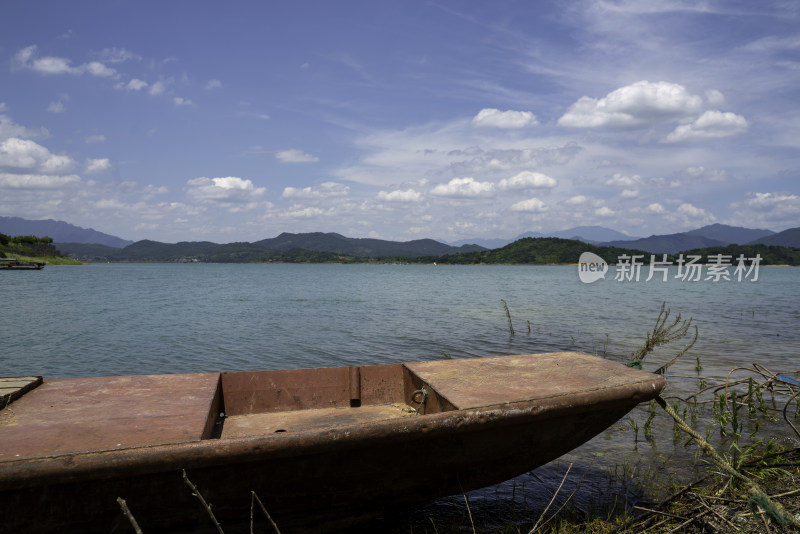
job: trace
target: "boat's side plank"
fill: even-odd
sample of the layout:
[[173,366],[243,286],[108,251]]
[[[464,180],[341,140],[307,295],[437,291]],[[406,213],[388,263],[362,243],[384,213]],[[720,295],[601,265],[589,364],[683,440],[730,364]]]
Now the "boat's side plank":
[[401,403],[405,401],[402,364],[348,367],[221,373],[226,416],[258,413],[305,410],[378,404]]
[[37,387],[42,384],[42,376],[27,376],[25,377],[0,377],[0,408],[6,408],[9,404],[13,402],[29,391]]
[[145,375],[114,377],[48,380],[0,412],[0,461],[63,453],[122,448],[138,446],[200,440],[209,432],[208,421],[217,394],[219,373],[177,375]]

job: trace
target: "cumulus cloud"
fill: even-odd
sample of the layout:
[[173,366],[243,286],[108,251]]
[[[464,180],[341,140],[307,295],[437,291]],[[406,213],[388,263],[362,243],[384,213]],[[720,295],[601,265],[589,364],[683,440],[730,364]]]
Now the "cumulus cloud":
[[575,195],[566,200],[564,204],[573,205],[581,205],[586,204],[590,200],[587,196],[583,195]]
[[140,61],[142,57],[123,48],[111,47],[103,50],[100,55],[102,60],[109,63],[120,63],[132,60]]
[[8,116],[1,113],[6,110],[7,107],[4,102],[0,102],[0,140],[8,139],[12,137],[27,138],[34,137],[45,137],[49,135],[47,130],[43,128],[35,129],[27,128],[16,123]]
[[47,75],[67,74],[78,75],[86,73],[99,77],[113,77],[117,75],[116,70],[98,61],[94,61],[78,66],[72,66],[70,59],[55,56],[37,57],[38,46],[32,45],[19,51],[14,57],[14,65],[18,68],[29,69]]
[[484,108],[472,120],[473,126],[482,127],[489,127],[509,129],[516,129],[538,125],[537,117],[532,113],[528,111],[515,111],[511,110],[503,111],[492,108]]
[[775,226],[794,227],[798,226],[797,222],[800,218],[800,196],[786,192],[754,192],[748,193],[744,202],[731,204],[739,216],[748,221],[748,226]]
[[552,188],[557,185],[557,181],[553,178],[547,175],[541,173],[528,171],[523,171],[510,178],[500,180],[498,187],[502,190],[521,190],[535,188]]
[[13,174],[0,172],[0,188],[17,189],[57,189],[71,185],[75,185],[81,182],[80,176],[74,175],[58,175],[36,174]]
[[601,206],[603,207],[598,208],[594,211],[595,215],[602,217],[609,217],[613,216],[617,213],[616,212],[610,208],[606,206]]
[[147,87],[148,83],[143,80],[136,78],[132,78],[124,87],[129,90],[138,91]]
[[281,195],[285,198],[325,198],[346,196],[349,192],[349,187],[336,182],[325,182],[317,186],[311,186],[303,188],[286,187]]
[[298,149],[288,149],[276,153],[276,158],[285,163],[296,163],[315,162],[319,161],[319,158]]
[[687,124],[680,125],[661,141],[665,143],[671,143],[727,137],[745,132],[748,127],[748,121],[743,117],[730,112],[722,112],[714,110],[704,112],[697,120]]
[[109,158],[104,158],[94,159],[90,158],[86,160],[86,173],[90,174],[97,173],[105,172],[111,169],[111,164]]
[[623,175],[619,173],[615,173],[612,177],[605,181],[605,185],[622,188],[630,188],[636,186],[641,183],[641,177],[638,175],[629,176]]
[[510,208],[512,211],[533,212],[542,212],[548,209],[544,202],[537,198],[534,197],[529,199],[518,202],[512,205]]
[[656,214],[660,214],[665,212],[665,210],[661,204],[659,203],[652,203],[647,206],[647,211],[650,213]]
[[421,201],[423,197],[421,193],[416,191],[413,189],[409,189],[405,190],[395,190],[390,192],[384,191],[380,191],[377,196],[379,200],[391,202],[417,202]]
[[174,104],[178,106],[194,106],[193,102],[189,99],[185,99],[181,97],[174,97],[173,100]]
[[75,163],[70,157],[52,154],[48,149],[30,140],[11,137],[0,143],[0,169],[37,172],[45,174],[51,174],[64,172],[70,169]]
[[702,108],[703,100],[701,96],[691,94],[681,85],[662,81],[658,82],[639,81],[633,84],[617,89],[600,99],[584,96],[574,103],[558,121],[559,126],[575,128],[630,128],[647,126],[657,122],[674,120],[696,115]]
[[151,85],[149,90],[149,94],[154,96],[163,93],[166,89],[165,83],[161,81],[157,81]]
[[46,111],[53,113],[62,113],[66,111],[66,107],[65,105],[66,99],[62,98],[57,101],[54,101],[49,104]]
[[490,182],[480,182],[471,177],[465,177],[463,178],[453,178],[446,184],[441,184],[436,186],[431,190],[431,194],[439,196],[456,197],[477,197],[483,195],[489,194],[494,190],[494,185]]
[[307,207],[305,208],[296,208],[286,212],[285,214],[287,217],[298,218],[310,218],[326,214],[324,210],[318,207]]
[[213,178],[203,177],[187,180],[187,195],[194,200],[201,201],[242,202],[248,202],[263,195],[267,190],[263,187],[255,187],[251,180],[237,177],[217,177]]

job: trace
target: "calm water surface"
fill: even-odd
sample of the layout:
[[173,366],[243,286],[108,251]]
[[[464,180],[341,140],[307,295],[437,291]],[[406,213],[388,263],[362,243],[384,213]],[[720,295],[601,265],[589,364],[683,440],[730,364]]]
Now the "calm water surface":
[[[706,368],[727,368],[757,360],[776,368],[796,367],[800,335],[800,268],[762,267],[758,282],[616,282],[610,279],[586,285],[578,280],[576,267],[560,266],[249,265],[185,264],[98,264],[82,266],[50,266],[39,272],[12,271],[0,274],[0,289],[6,309],[0,322],[0,374],[39,374],[52,377],[291,368],[382,363],[441,358],[443,351],[454,357],[580,349],[624,361],[652,328],[661,303],[697,323],[701,335],[693,355],[700,355]],[[511,336],[500,298],[508,303],[516,335]],[[693,360],[683,364],[692,369]]]
[[[800,268],[761,267],[758,282],[663,281],[617,282],[610,276],[593,284],[582,284],[572,266],[254,265],[180,264],[98,264],[82,266],[49,266],[38,272],[13,271],[0,273],[0,291],[4,306],[0,327],[0,376],[27,375],[58,377],[293,368],[384,363],[443,358],[443,351],[454,358],[578,349],[625,362],[652,328],[662,302],[685,318],[692,317],[700,332],[694,350],[671,369],[668,390],[678,394],[696,387],[694,367],[699,356],[706,376],[724,376],[732,367],[759,362],[776,372],[800,370]],[[574,470],[584,487],[575,497],[591,504],[608,480],[594,471],[615,468],[613,463],[640,451],[631,434],[616,427],[575,451],[566,460],[582,465]],[[502,485],[470,494],[474,513],[481,514],[481,502],[493,510],[514,507],[501,513],[506,521],[522,498],[526,507],[544,499],[543,506],[560,482],[566,466],[556,463]],[[426,514],[463,514],[463,502],[443,500],[420,512],[424,523]],[[677,349],[667,348],[650,355],[645,369],[653,370],[670,359]],[[671,440],[656,453],[681,459],[680,446],[673,450]],[[507,302],[516,334],[511,336],[501,298]]]

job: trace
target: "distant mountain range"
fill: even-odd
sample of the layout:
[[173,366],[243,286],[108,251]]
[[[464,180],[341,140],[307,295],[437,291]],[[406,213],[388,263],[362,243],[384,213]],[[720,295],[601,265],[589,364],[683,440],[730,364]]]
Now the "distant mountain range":
[[91,229],[82,228],[62,221],[49,220],[29,220],[16,217],[0,217],[0,232],[9,236],[32,235],[40,237],[51,237],[55,243],[88,243],[105,245],[110,247],[123,248],[133,243],[133,241],[123,239]]
[[0,217],[0,232],[9,235],[32,235],[52,237],[59,250],[74,257],[115,261],[176,261],[181,258],[202,258],[206,261],[263,261],[274,256],[296,257],[299,250],[361,258],[438,256],[501,248],[526,237],[571,239],[603,247],[616,247],[658,254],[675,254],[689,250],[732,245],[749,245],[760,244],[800,248],[800,228],[793,228],[777,233],[767,230],[713,224],[687,232],[646,237],[629,236],[603,226],[581,226],[547,234],[528,232],[511,239],[481,239],[461,240],[449,244],[431,239],[423,239],[401,242],[364,238],[349,238],[336,233],[283,233],[278,236],[251,243],[231,243],[222,245],[210,242],[184,242],[173,244],[144,240],[136,243],[90,229],[84,229],[62,221],[32,221],[14,217]]

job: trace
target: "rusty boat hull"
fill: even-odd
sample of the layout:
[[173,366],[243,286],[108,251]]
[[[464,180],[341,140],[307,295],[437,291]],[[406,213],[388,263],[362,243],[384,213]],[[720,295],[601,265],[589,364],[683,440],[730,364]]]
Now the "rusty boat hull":
[[45,380],[0,410],[0,532],[107,532],[128,526],[116,499],[122,496],[144,532],[210,525],[207,514],[183,481],[182,469],[199,489],[228,533],[226,525],[247,524],[252,491],[258,495],[282,531],[332,531],[389,510],[498,483],[536,468],[572,450],[612,425],[639,403],[654,398],[665,386],[664,378],[580,352],[553,353],[337,368]]

